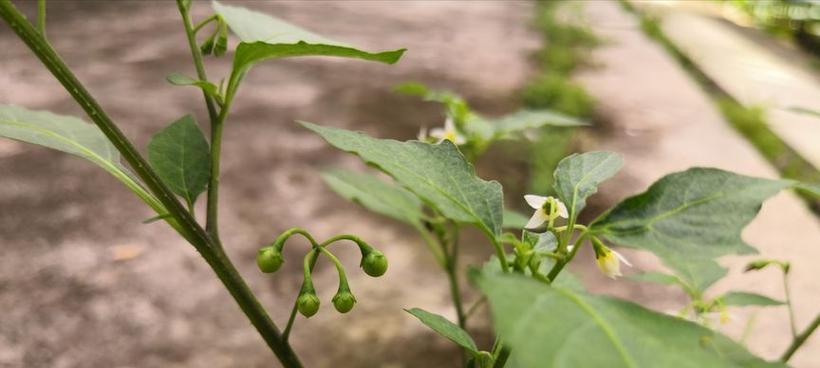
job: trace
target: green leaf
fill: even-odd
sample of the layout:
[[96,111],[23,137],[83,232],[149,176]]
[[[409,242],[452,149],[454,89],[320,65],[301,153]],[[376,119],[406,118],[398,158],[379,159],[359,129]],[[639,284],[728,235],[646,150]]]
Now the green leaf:
[[811,194],[819,198],[820,198],[820,184],[815,184],[799,182],[795,186],[796,189],[802,190]]
[[590,226],[592,233],[622,245],[649,250],[658,256],[687,283],[702,290],[724,275],[725,271],[712,259],[729,254],[749,254],[757,251],[742,240],[741,231],[757,214],[763,201],[794,183],[790,181],[761,179],[710,168],[693,168],[688,170],[668,175],[657,181],[645,192],[623,201],[594,221]]
[[0,105],[0,136],[46,147],[81,157],[90,161],[104,169],[124,184],[150,206],[159,213],[167,212],[155,197],[148,192],[121,162],[119,152],[96,125],[86,123],[79,118],[55,114],[43,111],[34,111],[11,105]]
[[474,355],[478,355],[479,351],[475,343],[468,333],[458,326],[440,315],[428,312],[419,308],[405,309],[405,311],[416,317],[424,324],[440,335],[459,345]]
[[186,115],[154,135],[148,145],[148,161],[152,167],[173,192],[183,197],[188,205],[192,206],[198,195],[204,191],[210,178],[210,155],[208,143],[191,115]]
[[223,5],[214,0],[212,4],[216,13],[223,19],[242,42],[238,45],[234,59],[234,69],[237,74],[244,73],[253,64],[266,59],[286,57],[305,56],[331,56],[355,58],[393,64],[401,57],[405,49],[373,53],[362,51],[344,43],[333,41],[271,16],[235,6]]
[[775,306],[784,305],[784,302],[762,295],[754,293],[732,291],[734,292],[729,292],[719,297],[723,304],[729,306]]
[[359,204],[368,209],[381,214],[420,227],[423,214],[421,201],[412,193],[392,183],[388,183],[370,174],[337,169],[323,172],[322,177],[326,184],[338,194],[347,199]]
[[810,115],[814,117],[820,118],[820,110],[816,110],[803,107],[795,106],[791,106],[793,107],[788,107],[787,110],[797,113],[808,115]]
[[446,140],[436,145],[414,141],[402,142],[389,139],[376,139],[362,133],[301,122],[303,126],[317,133],[333,146],[344,151],[356,154],[364,161],[393,177],[398,183],[414,193],[428,205],[454,221],[475,224],[489,236],[495,238],[500,235],[502,226],[502,209],[503,197],[501,185],[495,181],[485,181],[476,176],[473,166],[466,161],[456,146]]
[[167,76],[166,80],[170,83],[177,86],[193,86],[201,88],[205,92],[209,95],[218,99],[221,101],[220,95],[218,91],[218,87],[212,83],[205,81],[195,79],[180,73],[172,73]]
[[554,188],[558,196],[566,205],[572,219],[576,218],[586,204],[586,199],[597,191],[597,187],[604,181],[616,174],[623,165],[623,159],[619,154],[601,151],[578,154],[573,154],[561,160],[554,173]]
[[525,226],[529,219],[527,216],[516,211],[508,209],[503,209],[503,220],[502,227],[504,228],[521,229]]
[[647,282],[655,283],[659,284],[670,285],[680,284],[681,280],[677,276],[664,273],[660,272],[645,272],[626,276],[631,280]]
[[636,368],[674,367],[679,368],[724,367],[783,367],[777,363],[768,363],[756,357],[723,335],[694,323],[648,310],[636,304],[610,297],[594,296],[544,284],[518,275],[496,275],[479,278],[479,286],[488,297],[496,331],[511,349],[514,360],[523,367],[540,368],[602,367],[613,368],[627,367]]
[[502,137],[525,130],[539,128],[545,126],[572,127],[590,125],[572,117],[549,110],[521,110],[490,121],[494,126],[496,136]]

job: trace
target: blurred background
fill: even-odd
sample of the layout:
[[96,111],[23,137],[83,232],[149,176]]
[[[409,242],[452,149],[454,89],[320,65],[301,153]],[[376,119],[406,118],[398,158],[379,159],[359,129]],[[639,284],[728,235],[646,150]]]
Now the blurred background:
[[[459,93],[480,113],[495,117],[525,107],[554,109],[592,122],[589,128],[532,131],[530,142],[495,145],[477,165],[480,176],[503,182],[506,206],[524,210],[523,193],[549,194],[554,164],[568,153],[608,149],[625,155],[625,169],[601,188],[585,214],[592,218],[622,198],[641,191],[664,174],[694,166],[711,166],[756,176],[820,182],[820,118],[796,109],[820,110],[820,4],[808,1],[366,1],[228,1],[272,14],[316,32],[370,50],[408,48],[404,58],[394,66],[350,60],[309,58],[277,60],[254,67],[242,86],[225,129],[220,220],[225,248],[274,319],[283,326],[301,281],[301,259],[307,244],[289,244],[284,269],[273,276],[260,274],[253,263],[257,249],[291,226],[304,226],[319,238],[353,232],[386,252],[391,270],[379,280],[348,272],[359,303],[350,314],[338,315],[326,304],[316,317],[298,320],[291,340],[308,367],[453,367],[458,361],[457,349],[400,309],[418,307],[453,317],[445,276],[412,229],[367,211],[339,197],[323,184],[318,172],[329,167],[363,168],[356,158],[328,147],[322,140],[294,123],[296,119],[364,131],[379,138],[414,139],[420,128],[442,125],[442,107],[392,92],[395,85],[410,79]],[[107,173],[76,157],[0,138],[0,367],[267,367],[279,364],[198,254],[163,223],[141,224],[153,213]],[[127,135],[143,148],[153,133],[190,111],[204,123],[207,117],[198,90],[169,86],[164,77],[172,72],[194,74],[176,6],[172,1],[123,1],[64,0],[48,2],[48,39]],[[820,204],[806,195],[788,192],[768,201],[743,236],[766,257],[790,261],[793,299],[799,329],[817,314],[820,303]],[[0,26],[0,102],[85,117],[71,98],[5,24]],[[733,308],[731,321],[717,328],[735,338],[741,338],[751,319],[748,349],[766,358],[775,359],[790,342],[787,310],[781,308]],[[603,278],[594,267],[591,254],[581,254],[574,268],[589,290],[639,301],[658,311],[675,311],[686,303],[685,294],[673,287]],[[729,290],[750,290],[783,300],[781,277],[774,269],[752,274],[741,273],[750,257],[726,257],[731,274],[712,289],[714,296]],[[477,233],[465,232],[463,267],[482,263],[493,251]],[[820,337],[814,336],[791,361],[795,367],[820,367]],[[335,269],[320,262],[315,281],[322,301],[329,301],[336,287]],[[650,254],[625,251],[635,266],[626,273],[663,268]],[[482,346],[491,344],[485,310],[470,328]],[[206,59],[212,79],[229,72],[230,57]],[[353,271],[358,261],[357,251],[339,248],[340,259]],[[194,0],[195,21],[211,14],[209,3]],[[14,2],[33,18],[35,1]],[[479,297],[473,289],[464,291],[468,303]]]

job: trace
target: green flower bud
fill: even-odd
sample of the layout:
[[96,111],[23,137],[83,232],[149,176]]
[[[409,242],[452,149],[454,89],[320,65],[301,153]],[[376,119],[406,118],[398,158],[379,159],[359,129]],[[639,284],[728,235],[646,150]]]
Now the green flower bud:
[[317,313],[320,306],[320,301],[315,292],[309,291],[300,295],[297,301],[297,308],[300,313],[304,316],[309,318]]
[[365,273],[373,277],[378,277],[384,274],[388,267],[388,260],[381,251],[375,250],[371,250],[363,259],[360,266],[364,269]]
[[332,303],[333,303],[336,310],[341,313],[346,313],[350,311],[353,307],[356,302],[354,295],[349,291],[344,291],[340,290],[332,299]]
[[259,250],[256,259],[258,268],[265,273],[271,273],[275,272],[280,269],[284,261],[283,257],[281,253],[277,248],[273,247],[265,247],[260,249]]

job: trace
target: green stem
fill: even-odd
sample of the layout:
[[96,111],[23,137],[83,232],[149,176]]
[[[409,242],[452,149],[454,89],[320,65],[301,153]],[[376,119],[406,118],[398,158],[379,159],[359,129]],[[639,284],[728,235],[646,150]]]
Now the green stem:
[[787,362],[794,354],[806,341],[812,334],[820,325],[820,314],[818,314],[808,327],[804,331],[794,338],[793,342],[782,356],[781,359],[782,362]]
[[451,298],[453,300],[457,315],[458,326],[466,330],[466,319],[460,292],[460,283],[458,277],[459,228],[457,224],[454,224],[451,230],[452,239],[451,241],[449,254],[445,249],[446,259],[446,270],[450,287]]
[[465,319],[466,319],[473,315],[479,308],[481,306],[486,303],[487,299],[487,297],[486,296],[482,296],[472,304],[467,310],[465,314]]
[[788,272],[783,272],[783,280],[784,290],[788,312],[789,314],[791,334],[792,334],[792,338],[796,338],[797,334],[797,330],[795,316],[789,284],[788,279]]
[[[584,240],[588,234],[587,232],[582,232],[580,236],[576,240],[573,245],[573,248],[569,254],[564,260],[556,262],[556,263],[550,271],[547,277],[551,283],[554,281],[558,275],[569,262],[571,262],[577,253]],[[571,231],[570,234],[571,237]]]
[[46,0],[38,0],[37,28],[40,33],[45,40],[46,38]]
[[[228,96],[226,96],[226,103],[221,112],[217,114],[215,105],[212,97],[203,90],[203,94],[209,117],[211,128],[211,168],[207,199],[206,231],[215,239],[219,239],[217,215],[218,199],[219,169],[221,146],[222,127],[225,117],[222,112],[227,113],[229,106]],[[208,82],[207,75],[204,66],[201,51],[197,45],[196,36],[196,31],[192,28],[192,24],[188,8],[186,8],[182,0],[177,0],[177,5],[182,18],[188,42],[198,79]]]
[[0,0],[0,16],[43,63],[118,150],[135,172],[178,224],[182,236],[191,243],[206,261],[260,334],[286,368],[302,367],[292,348],[283,341],[277,328],[224,253],[217,251],[215,243],[170,191],[126,137],[73,74],[60,57],[44,38],[8,0]]
[[[209,23],[217,19],[218,19],[219,15],[214,14],[196,24],[192,29],[194,34],[198,33],[199,30]],[[182,3],[180,2],[182,1],[178,0],[178,4]]]
[[438,265],[444,269],[447,267],[446,257],[442,249],[443,248],[430,234],[421,224],[414,226],[419,233],[422,237],[431,253],[432,253]]

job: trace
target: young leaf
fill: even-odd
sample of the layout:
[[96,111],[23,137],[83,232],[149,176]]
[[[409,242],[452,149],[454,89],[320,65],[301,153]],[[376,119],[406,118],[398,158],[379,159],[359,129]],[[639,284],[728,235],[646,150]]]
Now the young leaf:
[[496,119],[492,119],[491,122],[495,129],[495,135],[498,137],[504,137],[514,133],[529,129],[539,128],[545,126],[572,127],[589,125],[577,119],[551,110],[521,110]]
[[733,291],[725,294],[719,298],[724,305],[733,306],[775,306],[784,305],[784,302],[762,295],[754,293]]
[[487,275],[479,279],[479,286],[488,298],[491,308],[495,329],[511,349],[515,361],[524,367],[628,367],[632,368],[677,367],[785,367],[778,363],[768,363],[756,357],[723,335],[694,323],[648,310],[636,304],[609,297],[594,296],[544,284],[518,275]]
[[440,315],[428,312],[419,308],[405,309],[405,311],[416,317],[424,324],[440,335],[459,345],[475,356],[479,354],[478,348],[473,340],[468,333],[458,326]]
[[624,164],[621,156],[615,153],[602,151],[571,155],[561,160],[554,173],[555,182],[554,187],[558,196],[567,207],[571,218],[575,218],[586,205],[586,199],[597,191],[597,187],[604,181],[616,174]]
[[191,115],[186,115],[155,134],[148,145],[148,160],[159,176],[169,187],[172,191],[185,199],[189,206],[193,205],[197,196],[205,190],[210,176],[210,155],[208,143]]
[[337,169],[323,172],[322,177],[326,184],[338,194],[343,197],[373,211],[416,226],[421,226],[422,210],[422,203],[414,194],[392,183],[388,183],[370,174]]
[[757,251],[741,239],[741,231],[756,215],[764,200],[794,183],[783,180],[771,180],[744,176],[716,169],[704,168],[695,168],[667,175],[655,183],[645,192],[623,201],[594,221],[590,226],[592,232],[621,245],[649,250],[657,255],[686,282],[703,290],[724,274],[725,270],[716,264],[713,258],[729,254],[749,254]]
[[41,111],[33,111],[21,107],[9,105],[0,105],[0,136],[50,148],[84,158],[90,161],[104,169],[123,183],[160,214],[167,212],[155,197],[148,192],[120,161],[120,156],[117,150],[97,126],[85,122],[78,118]]
[[303,126],[319,134],[329,143],[337,148],[357,155],[368,164],[377,168],[391,176],[400,184],[414,193],[428,205],[438,210],[445,216],[456,221],[475,224],[489,236],[496,238],[501,234],[503,196],[500,183],[493,181],[485,181],[476,176],[474,169],[463,157],[456,146],[447,140],[435,145],[414,141],[402,142],[389,139],[376,139],[361,133],[303,122]]
[[180,73],[172,73],[167,76],[166,80],[170,83],[177,86],[193,86],[201,88],[205,92],[209,95],[213,97],[221,100],[220,93],[219,95],[218,87],[212,83],[205,81],[195,79]]
[[362,51],[344,43],[333,41],[268,15],[249,10],[242,7],[223,5],[214,0],[212,4],[215,11],[228,25],[231,29],[242,41],[237,48],[234,58],[234,70],[237,75],[246,72],[253,64],[266,59],[299,56],[331,56],[355,58],[393,64],[401,57],[405,49],[373,53]]
[[525,226],[529,219],[527,216],[516,211],[508,209],[503,209],[503,220],[502,227],[510,229],[521,229]]

